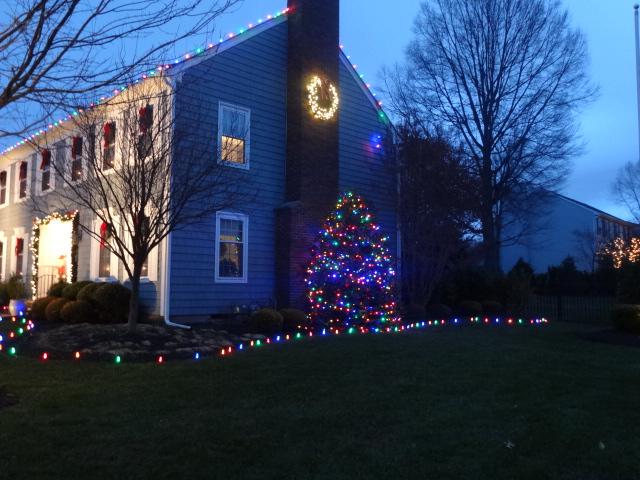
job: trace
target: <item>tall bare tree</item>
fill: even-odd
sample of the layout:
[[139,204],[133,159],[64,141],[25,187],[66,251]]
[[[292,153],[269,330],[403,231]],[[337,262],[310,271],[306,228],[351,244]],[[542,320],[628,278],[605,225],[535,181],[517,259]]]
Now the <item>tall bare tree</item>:
[[79,106],[79,100],[92,96],[97,97],[122,86],[126,80],[145,71],[154,70],[176,55],[175,47],[185,40],[201,34],[212,33],[214,19],[242,0],[12,0],[0,2],[0,113],[3,119],[0,129],[0,138],[9,135],[22,135],[33,127],[41,124],[51,116]]
[[569,17],[557,0],[430,0],[422,4],[414,29],[415,36],[408,50],[406,66],[397,67],[387,76],[395,112],[414,125],[428,127],[433,124],[442,125],[466,150],[468,169],[476,179],[479,231],[483,241],[485,267],[495,272],[500,269],[500,246],[505,229],[513,238],[515,229],[525,215],[531,216],[538,192],[556,188],[567,174],[570,158],[578,151],[576,113],[596,93],[587,76],[588,55],[584,34],[570,26]]
[[192,112],[177,112],[172,109],[173,98],[178,91],[165,84],[165,78],[156,78],[132,87],[102,106],[87,111],[74,120],[75,124],[68,129],[66,141],[46,135],[37,149],[61,146],[67,149],[67,155],[57,155],[49,162],[58,179],[64,183],[50,195],[34,198],[35,210],[47,213],[56,210],[80,210],[79,228],[100,244],[100,248],[116,256],[122,263],[131,286],[128,324],[131,331],[135,330],[139,317],[140,279],[149,255],[170,233],[186,226],[210,221],[215,212],[251,202],[253,197],[242,185],[247,172],[228,166],[243,155],[244,123],[238,122],[233,139],[219,146],[208,136],[204,137],[192,126],[199,123]]
[[637,223],[640,223],[640,162],[629,162],[620,169],[613,185],[613,192],[616,199],[620,204],[627,208],[629,212]]

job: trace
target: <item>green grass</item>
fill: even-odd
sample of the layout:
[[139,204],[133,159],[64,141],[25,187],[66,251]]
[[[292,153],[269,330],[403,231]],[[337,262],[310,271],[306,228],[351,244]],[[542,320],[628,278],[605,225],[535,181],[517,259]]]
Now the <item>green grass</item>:
[[0,357],[0,383],[20,398],[20,404],[0,411],[0,479],[47,478],[367,479],[640,479],[640,350],[595,343],[580,338],[576,327],[552,325],[541,329],[480,327],[456,328],[380,337],[345,337],[301,342],[199,363],[179,362],[161,365],[76,363]]

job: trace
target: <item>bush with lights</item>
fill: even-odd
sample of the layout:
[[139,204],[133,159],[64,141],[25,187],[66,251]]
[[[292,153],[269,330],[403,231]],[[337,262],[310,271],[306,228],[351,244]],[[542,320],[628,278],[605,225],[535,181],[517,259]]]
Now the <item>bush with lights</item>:
[[326,220],[314,247],[313,257],[307,269],[308,298],[310,303],[311,318],[314,323],[338,327],[346,327],[368,325],[382,325],[399,322],[395,292],[395,270],[393,258],[387,246],[388,238],[381,233],[379,225],[375,222],[373,213],[361,197],[353,193],[346,193],[340,197],[335,209]]

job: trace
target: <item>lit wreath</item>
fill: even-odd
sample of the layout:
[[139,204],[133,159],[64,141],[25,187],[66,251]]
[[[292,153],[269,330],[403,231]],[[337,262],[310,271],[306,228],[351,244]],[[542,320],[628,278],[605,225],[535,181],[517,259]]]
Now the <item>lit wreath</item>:
[[331,98],[331,105],[325,108],[320,105],[320,92],[323,86],[323,80],[318,76],[314,76],[311,80],[307,87],[309,104],[313,116],[318,119],[327,121],[332,119],[337,113],[339,106],[339,97],[338,92],[335,86],[327,81],[329,91]]

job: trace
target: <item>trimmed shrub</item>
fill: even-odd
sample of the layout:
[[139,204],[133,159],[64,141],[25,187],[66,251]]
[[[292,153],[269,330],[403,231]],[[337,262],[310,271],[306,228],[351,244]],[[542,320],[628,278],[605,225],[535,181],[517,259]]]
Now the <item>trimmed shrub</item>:
[[258,310],[251,315],[250,323],[253,329],[258,333],[263,333],[267,334],[276,333],[282,331],[284,319],[282,315],[276,310],[269,308],[265,308]]
[[427,312],[429,317],[433,319],[443,320],[451,318],[453,315],[453,310],[446,305],[442,304],[432,304],[427,307]]
[[426,317],[426,310],[424,306],[420,304],[410,304],[406,306],[405,315],[406,319],[411,321],[416,320],[424,320]]
[[500,315],[504,314],[504,309],[501,303],[496,301],[491,300],[487,300],[482,302],[482,310],[485,315]]
[[611,318],[616,327],[620,330],[627,333],[640,334],[640,305],[621,304],[614,307],[611,312]]
[[130,291],[125,287],[116,283],[106,283],[99,286],[95,291],[93,295],[97,308],[100,314],[100,319],[101,323],[123,323],[127,321],[129,307]]
[[46,319],[50,322],[60,322],[61,318],[60,314],[62,309],[69,301],[68,299],[64,298],[56,298],[49,303],[45,310]]
[[48,296],[57,297],[62,297],[63,295],[63,291],[68,284],[69,283],[63,282],[58,282],[50,287],[47,293]]
[[9,295],[7,285],[4,283],[0,283],[0,306],[5,306],[9,304]]
[[95,304],[95,300],[94,296],[97,289],[103,285],[102,283],[95,283],[91,282],[79,290],[76,297],[77,300],[92,303],[90,304]]
[[96,323],[96,315],[92,305],[87,302],[81,301],[70,301],[64,305],[61,310],[60,315],[63,321],[67,323],[77,324],[78,323]]
[[303,329],[311,324],[310,323],[307,314],[301,310],[288,308],[289,309],[281,309],[279,313],[280,313],[283,319],[283,327],[284,331],[295,331],[299,329]]
[[28,293],[27,289],[21,277],[17,275],[12,275],[6,283],[6,287],[8,295],[10,300],[12,299],[16,300],[21,299],[25,299],[31,296]]
[[62,292],[62,297],[66,298],[70,300],[76,300],[79,292],[83,288],[88,285],[94,283],[90,281],[81,281],[75,283],[69,284],[65,286]]
[[461,315],[469,317],[474,317],[481,316],[483,311],[482,306],[479,302],[473,301],[462,301],[458,306],[458,310]]
[[56,297],[46,296],[48,297],[37,298],[33,303],[31,307],[31,316],[35,321],[40,322],[47,320],[46,313],[46,309],[50,303],[58,298]]

